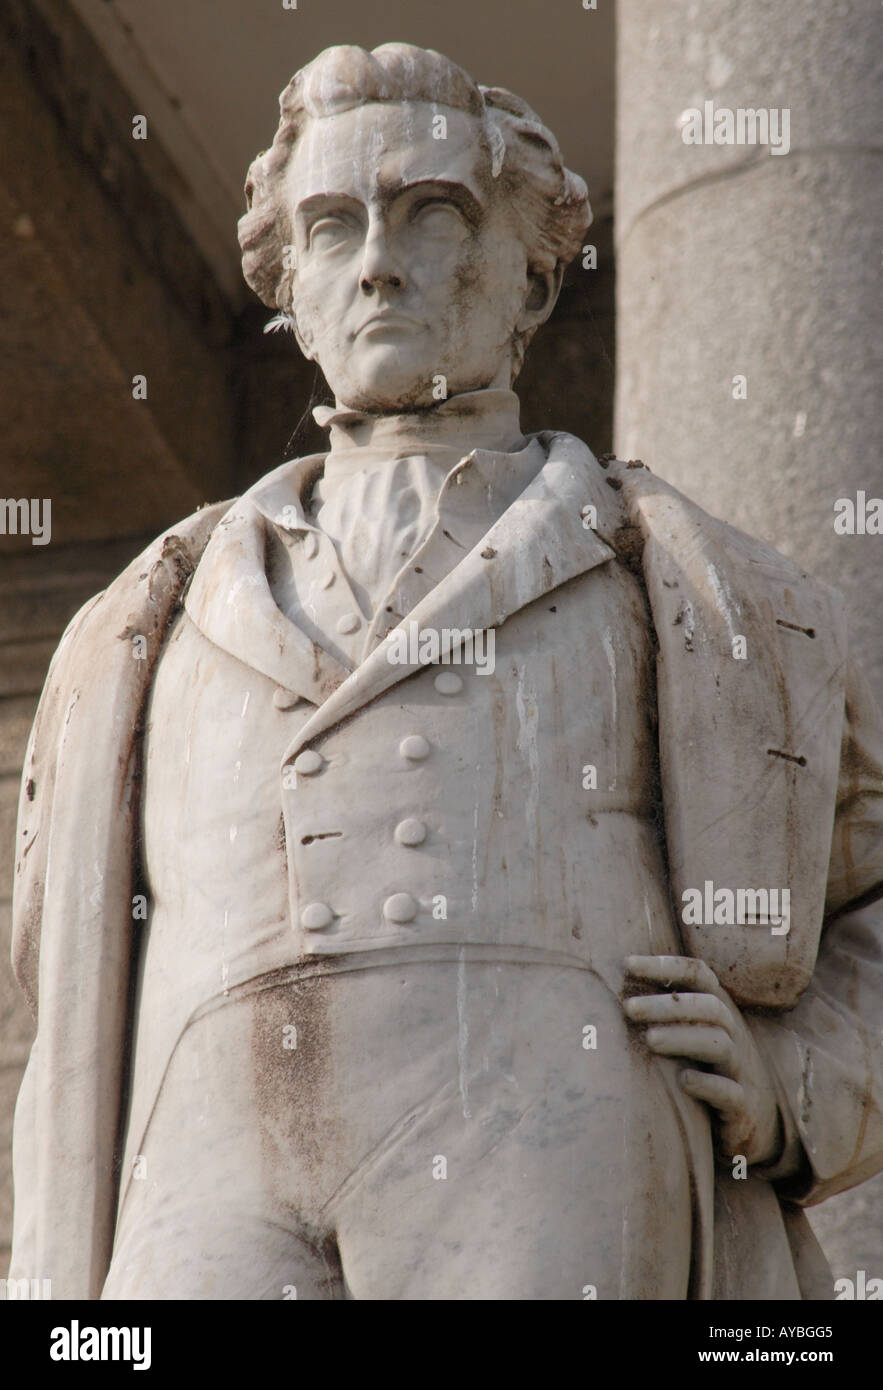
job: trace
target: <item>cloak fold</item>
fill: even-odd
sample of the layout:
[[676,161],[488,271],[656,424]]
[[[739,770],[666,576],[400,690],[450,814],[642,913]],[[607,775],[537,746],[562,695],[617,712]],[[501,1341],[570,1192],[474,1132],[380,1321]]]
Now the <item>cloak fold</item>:
[[16,1191],[13,1267],[44,1270],[56,1297],[98,1298],[106,1275],[113,1239],[131,962],[137,923],[133,919],[136,866],[140,726],[152,671],[169,624],[212,529],[227,503],[207,508],[147,548],[109,588],[86,604],[68,626],[51,664],[26,754],[17,832],[18,855],[13,910],[13,966],[39,1026],[16,1106],[13,1156]]

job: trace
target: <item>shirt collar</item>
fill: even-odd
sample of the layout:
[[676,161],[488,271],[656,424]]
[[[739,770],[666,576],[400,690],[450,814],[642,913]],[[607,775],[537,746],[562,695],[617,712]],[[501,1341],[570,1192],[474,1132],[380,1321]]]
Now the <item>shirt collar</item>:
[[[313,412],[319,424],[330,429],[331,454],[314,455],[281,465],[249,490],[248,498],[267,520],[286,531],[316,530],[306,511],[312,485],[338,461],[345,472],[371,465],[377,458],[392,459],[416,454],[435,455],[447,466],[439,497],[439,510],[471,511],[482,495],[490,511],[500,511],[494,496],[501,484],[507,494],[504,505],[516,497],[543,463],[543,451],[522,435],[519,422],[519,400],[516,393],[496,387],[454,396],[426,411],[395,415],[373,415],[344,408],[318,407]],[[458,461],[450,468],[451,458],[459,455]]]

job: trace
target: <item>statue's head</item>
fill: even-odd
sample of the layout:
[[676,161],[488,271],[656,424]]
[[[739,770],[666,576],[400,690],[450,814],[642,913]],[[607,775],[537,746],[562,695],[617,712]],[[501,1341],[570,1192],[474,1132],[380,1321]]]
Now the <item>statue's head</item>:
[[330,48],[294,76],[280,98],[281,120],[272,146],[252,163],[246,185],[247,210],[239,229],[245,279],[266,304],[288,316],[304,354],[319,363],[339,404],[376,412],[430,407],[444,388],[449,396],[489,386],[509,386],[519,371],[527,343],[555,306],[565,266],[578,252],[591,216],[584,182],[564,168],[556,140],[524,102],[503,89],[477,87],[461,69],[435,51],[391,43],[369,52],[351,45]]

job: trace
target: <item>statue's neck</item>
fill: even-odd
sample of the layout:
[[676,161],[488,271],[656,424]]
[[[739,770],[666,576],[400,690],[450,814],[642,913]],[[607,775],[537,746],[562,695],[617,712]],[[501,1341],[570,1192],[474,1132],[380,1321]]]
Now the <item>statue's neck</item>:
[[513,391],[501,388],[488,388],[453,396],[426,410],[385,414],[373,414],[344,407],[318,407],[313,413],[319,425],[329,430],[330,453],[336,457],[364,452],[373,455],[380,451],[394,458],[439,447],[468,453],[477,448],[502,452],[513,452],[525,447],[519,421],[519,400]]

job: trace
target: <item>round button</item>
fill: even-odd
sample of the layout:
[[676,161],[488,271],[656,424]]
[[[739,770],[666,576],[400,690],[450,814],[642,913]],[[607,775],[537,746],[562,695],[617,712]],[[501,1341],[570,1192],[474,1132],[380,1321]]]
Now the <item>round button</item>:
[[311,931],[323,930],[329,926],[333,920],[334,914],[332,910],[327,904],[317,902],[309,904],[302,910],[300,920],[304,929]]
[[288,710],[297,705],[300,701],[300,696],[294,692],[280,687],[274,692],[273,701],[276,708],[280,710]]
[[332,586],[335,580],[335,571],[330,570],[323,575],[320,581],[320,587],[324,590],[326,590]]
[[350,613],[342,616],[336,624],[338,632],[345,635],[353,633],[358,630],[361,624],[361,620],[357,615]]
[[460,692],[463,688],[463,680],[457,673],[451,672],[441,672],[435,677],[434,684],[436,689],[440,694],[448,696],[454,695]]
[[430,744],[422,735],[412,734],[403,739],[399,746],[399,752],[404,758],[414,761],[424,760],[430,753]]
[[391,895],[385,902],[383,909],[384,915],[389,921],[399,924],[403,924],[413,921],[417,915],[418,905],[414,898],[409,893],[399,893]]
[[293,762],[294,769],[297,774],[308,776],[316,774],[324,765],[324,758],[317,751],[308,749],[300,753]]
[[415,818],[408,818],[399,823],[395,831],[395,838],[400,845],[411,847],[419,846],[425,841],[427,834],[427,828],[423,822]]

